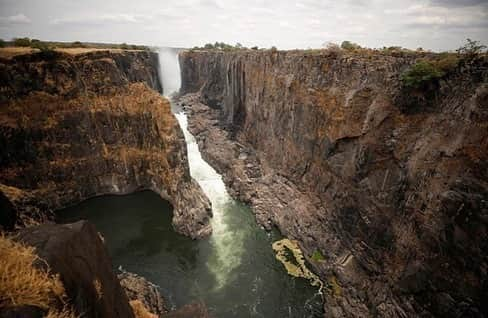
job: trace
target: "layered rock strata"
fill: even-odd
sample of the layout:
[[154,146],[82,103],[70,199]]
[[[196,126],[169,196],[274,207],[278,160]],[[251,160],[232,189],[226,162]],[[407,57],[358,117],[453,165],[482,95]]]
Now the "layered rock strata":
[[173,224],[176,230],[194,238],[206,237],[211,231],[209,223],[210,205],[197,183],[190,177],[184,138],[175,118],[171,112],[169,102],[159,95],[161,88],[158,78],[158,59],[155,53],[139,51],[97,51],[75,55],[52,52],[17,56],[10,59],[0,59],[0,148],[0,188],[3,199],[13,212],[7,220],[3,221],[8,228],[13,222],[18,228],[52,219],[51,211],[75,204],[90,197],[106,194],[122,194],[149,188],[171,202],[174,208]]
[[481,317],[488,314],[485,298],[488,292],[487,272],[488,184],[488,62],[485,57],[463,62],[439,86],[429,107],[404,110],[399,76],[418,58],[414,55],[352,54],[325,51],[311,52],[221,52],[189,51],[180,54],[183,94],[198,93],[184,96],[180,102],[190,115],[190,130],[196,137],[205,158],[222,174],[233,195],[253,206],[259,223],[267,227],[275,225],[287,236],[298,240],[308,255],[317,253],[324,257],[310,261],[330,289],[325,296],[325,309],[327,317],[410,317],[414,316]]

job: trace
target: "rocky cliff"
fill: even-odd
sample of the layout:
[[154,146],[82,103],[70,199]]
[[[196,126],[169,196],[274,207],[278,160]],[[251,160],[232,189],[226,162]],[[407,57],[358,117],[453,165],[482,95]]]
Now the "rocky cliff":
[[[76,223],[63,225],[51,224],[45,224],[24,229],[19,232],[15,239],[25,245],[34,247],[37,254],[40,259],[35,265],[54,274],[59,275],[65,291],[69,305],[73,307],[75,314],[81,317],[134,317],[133,313],[126,295],[113,271],[109,255],[99,235],[94,226],[85,221],[80,221]],[[37,317],[34,315],[27,315],[24,317]]]
[[183,318],[208,317],[207,309],[203,304],[197,303],[190,304],[173,311],[168,312],[164,305],[164,301],[159,293],[159,288],[140,276],[124,271],[117,277],[113,271],[113,266],[102,238],[93,226],[85,220],[70,224],[43,224],[22,229],[12,237],[0,235],[0,318],[35,317],[86,317],[90,318],[101,317],[153,318],[162,317],[178,317]]
[[6,227],[20,227],[53,219],[52,211],[77,203],[90,197],[106,194],[122,194],[144,189],[155,191],[171,202],[174,207],[173,223],[176,230],[194,238],[206,236],[210,233],[209,219],[210,215],[209,202],[195,181],[190,177],[183,134],[170,110],[169,102],[160,96],[161,85],[158,79],[158,63],[157,54],[143,51],[96,51],[79,54],[70,54],[52,51],[0,59],[0,184],[0,203],[8,208],[10,214],[1,223]]
[[259,222],[267,227],[275,225],[287,236],[297,239],[308,255],[320,255],[309,260],[329,287],[324,304],[327,317],[411,317],[415,316],[480,317],[488,314],[485,298],[488,293],[487,271],[488,183],[488,62],[486,57],[462,63],[439,86],[429,106],[405,109],[399,77],[418,57],[414,55],[358,54],[323,51],[258,52],[252,51],[224,52],[189,51],[180,54],[183,94],[194,93],[183,97],[180,102],[190,114],[190,129],[196,136],[204,156],[224,177],[233,194],[253,207]]

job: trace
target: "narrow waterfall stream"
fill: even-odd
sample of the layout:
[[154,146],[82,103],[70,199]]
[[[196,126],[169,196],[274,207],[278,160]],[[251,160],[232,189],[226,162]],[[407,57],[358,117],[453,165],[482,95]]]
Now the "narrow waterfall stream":
[[[187,145],[190,173],[199,184],[212,203],[213,217],[212,221],[213,233],[210,238],[202,240],[192,240],[173,231],[171,224],[172,206],[152,192],[146,191],[124,196],[106,196],[88,200],[76,206],[59,212],[64,223],[86,218],[95,224],[104,237],[115,267],[120,266],[127,270],[141,275],[161,287],[161,293],[171,309],[196,301],[203,301],[215,318],[239,317],[323,317],[322,302],[317,287],[311,286],[308,280],[289,276],[282,263],[278,261],[272,248],[273,242],[282,238],[278,231],[266,232],[258,226],[250,208],[230,198],[220,175],[207,163],[203,160],[194,137],[187,131],[187,118],[184,112],[172,107],[184,134]],[[161,49],[160,56],[164,93],[167,97],[180,89],[180,79],[177,51],[172,49]]]
[[[233,200],[228,193],[220,175],[203,159],[199,150],[198,145],[194,137],[188,130],[188,120],[186,115],[181,109],[177,109],[172,102],[172,109],[184,134],[187,145],[188,159],[191,175],[199,184],[204,192],[211,202],[212,206],[213,217],[211,223],[213,231],[210,241],[215,253],[213,258],[211,258],[207,264],[209,270],[215,275],[216,281],[216,288],[220,288],[224,286],[228,277],[233,269],[239,266],[243,251],[244,233],[228,227],[227,220],[223,218],[226,214],[239,209],[238,203]],[[171,96],[179,91],[181,83],[180,78],[180,72],[177,51],[167,48],[162,48],[159,53],[161,77],[163,84],[163,94],[171,100]]]

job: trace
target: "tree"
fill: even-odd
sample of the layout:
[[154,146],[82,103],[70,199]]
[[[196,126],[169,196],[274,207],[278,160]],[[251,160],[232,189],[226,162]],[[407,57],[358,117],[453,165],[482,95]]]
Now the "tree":
[[72,43],[71,46],[71,47],[76,48],[82,48],[84,47],[83,43],[80,42],[80,41],[76,41]]
[[31,44],[31,40],[27,37],[23,37],[25,38],[14,38],[13,43],[14,41],[14,46],[25,47],[29,47]]
[[413,65],[408,71],[403,74],[401,79],[403,84],[406,88],[415,88],[417,89],[422,88],[431,83],[443,77],[446,74],[432,63],[427,61],[420,61]]
[[4,40],[2,39],[0,39],[0,48],[2,48],[6,46],[6,44]]
[[343,41],[341,45],[341,48],[345,50],[353,50],[361,48],[361,46],[353,42],[349,41]]
[[470,57],[472,57],[482,53],[486,51],[487,46],[482,44],[478,41],[471,40],[469,37],[466,44],[458,49],[457,48],[457,52],[460,54],[464,54]]
[[30,46],[30,47],[38,49],[41,51],[49,51],[50,49],[50,48],[46,43],[39,40],[32,40]]

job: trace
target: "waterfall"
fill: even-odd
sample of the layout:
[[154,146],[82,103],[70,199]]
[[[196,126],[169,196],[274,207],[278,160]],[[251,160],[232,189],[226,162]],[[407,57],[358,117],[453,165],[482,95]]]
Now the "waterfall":
[[175,93],[179,91],[181,84],[181,80],[179,63],[178,58],[178,49],[170,48],[160,48],[158,54],[159,52],[159,74],[163,88],[163,95],[168,97]]
[[212,206],[213,217],[211,223],[213,231],[210,241],[212,248],[212,252],[208,260],[207,265],[209,269],[215,276],[217,283],[216,288],[222,288],[228,281],[228,277],[233,269],[239,266],[244,248],[244,239],[245,233],[229,230],[225,217],[227,212],[231,212],[239,204],[230,197],[227,191],[221,175],[216,172],[202,157],[196,141],[194,137],[188,130],[188,120],[186,115],[183,110],[176,108],[172,101],[171,96],[179,91],[181,83],[181,79],[178,55],[178,50],[170,48],[161,48],[159,52],[160,70],[160,76],[163,86],[164,95],[169,98],[172,104],[172,109],[184,134],[187,147],[189,167],[191,176],[195,179],[211,202]]

